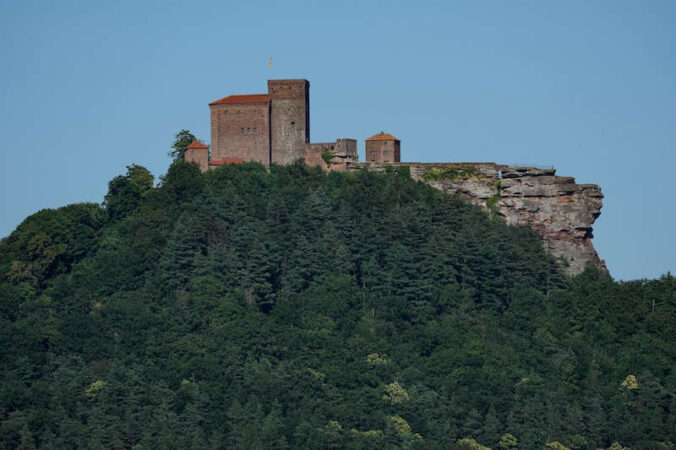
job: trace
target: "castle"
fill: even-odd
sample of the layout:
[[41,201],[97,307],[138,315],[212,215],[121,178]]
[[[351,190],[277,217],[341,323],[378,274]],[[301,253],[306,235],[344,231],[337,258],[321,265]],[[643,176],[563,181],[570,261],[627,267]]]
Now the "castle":
[[605,269],[592,244],[592,225],[600,213],[603,196],[599,187],[592,184],[576,184],[574,178],[556,176],[554,168],[512,167],[491,162],[447,163],[429,163],[401,162],[401,141],[389,133],[380,132],[365,141],[366,161],[359,163],[356,139],[341,138],[329,143],[310,143],[309,81],[303,79],[295,80],[268,80],[268,94],[230,95],[209,104],[211,115],[211,155],[208,146],[197,140],[186,148],[184,159],[196,163],[203,172],[211,167],[247,161],[285,165],[304,158],[306,164],[332,171],[354,171],[359,170],[386,171],[396,167],[405,167],[412,179],[422,181],[441,191],[460,196],[472,203],[487,209],[510,224],[528,226],[537,232],[552,254],[565,260],[565,270],[570,274],[578,274],[589,264]]
[[[309,165],[318,165],[330,170],[346,170],[349,163],[358,161],[357,143],[355,139],[342,138],[330,143],[310,143],[310,118],[309,81],[302,79],[286,80],[268,80],[268,94],[231,95],[210,103],[211,131],[211,155],[207,145],[197,141],[186,148],[185,160],[197,163],[203,171],[213,166],[244,161],[256,161],[265,164],[289,164],[301,158]],[[389,134],[374,135],[372,149],[367,139],[367,146],[374,157],[372,161],[385,162],[399,162],[400,141]]]

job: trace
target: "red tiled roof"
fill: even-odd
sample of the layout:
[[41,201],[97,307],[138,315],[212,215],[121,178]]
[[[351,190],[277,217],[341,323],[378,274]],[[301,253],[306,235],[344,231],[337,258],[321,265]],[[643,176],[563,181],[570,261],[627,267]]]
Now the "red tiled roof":
[[399,141],[401,140],[397,138],[390,134],[382,132],[381,132],[365,140],[369,141],[378,140],[378,141],[383,140],[395,140]]
[[239,164],[244,162],[244,160],[240,158],[224,157],[226,158],[222,158],[209,161],[209,165],[212,166],[219,166],[227,164]]
[[208,104],[210,105],[220,104],[237,103],[269,103],[270,99],[267,94],[254,94],[250,95],[231,95],[215,101]]
[[185,148],[189,149],[208,149],[209,147],[200,141],[198,140],[196,140],[194,141]]

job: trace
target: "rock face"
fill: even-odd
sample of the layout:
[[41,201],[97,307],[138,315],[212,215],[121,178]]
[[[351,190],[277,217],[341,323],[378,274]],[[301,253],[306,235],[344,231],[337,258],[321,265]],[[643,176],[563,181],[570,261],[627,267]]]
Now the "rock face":
[[589,264],[606,271],[605,264],[598,256],[592,244],[592,225],[600,214],[603,196],[599,187],[592,184],[575,184],[575,178],[556,176],[554,169],[544,169],[532,167],[512,167],[490,163],[406,163],[392,164],[363,163],[350,166],[349,170],[362,169],[384,171],[386,166],[408,166],[412,177],[450,194],[457,194],[472,203],[488,209],[512,225],[529,226],[541,236],[546,246],[554,256],[562,258],[565,271],[571,275],[579,274]]
[[509,224],[528,225],[540,234],[551,253],[558,257],[563,257],[569,264],[566,270],[570,275],[580,273],[588,263],[605,270],[605,264],[598,256],[592,244],[593,233],[592,225],[601,213],[603,195],[598,185],[589,184],[576,184],[574,178],[555,176],[555,170],[541,170],[532,168],[508,167],[502,169],[500,204],[500,212]]

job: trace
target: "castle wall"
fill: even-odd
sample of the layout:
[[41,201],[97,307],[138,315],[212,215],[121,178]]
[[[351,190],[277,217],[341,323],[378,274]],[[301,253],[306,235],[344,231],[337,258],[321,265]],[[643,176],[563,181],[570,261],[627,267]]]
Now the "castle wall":
[[268,95],[271,99],[270,123],[271,133],[272,162],[278,164],[289,164],[305,156],[305,144],[310,142],[309,103],[309,82],[305,80],[268,80]]
[[186,149],[184,156],[184,160],[187,162],[196,162],[202,172],[208,171],[209,163],[209,150],[205,148],[199,148],[195,149]]
[[[312,166],[319,166],[327,170],[336,171],[345,171],[347,167],[348,162],[358,161],[357,148],[357,141],[353,139],[339,139],[334,142],[326,143],[309,143],[305,145],[305,153],[304,158],[307,165]],[[331,164],[327,165],[323,155],[327,152],[331,154]]]
[[218,159],[227,157],[234,158],[241,158],[247,161],[257,161],[266,164],[270,164],[270,103],[227,103],[225,104],[215,104],[210,106],[211,114],[211,131],[212,159]]

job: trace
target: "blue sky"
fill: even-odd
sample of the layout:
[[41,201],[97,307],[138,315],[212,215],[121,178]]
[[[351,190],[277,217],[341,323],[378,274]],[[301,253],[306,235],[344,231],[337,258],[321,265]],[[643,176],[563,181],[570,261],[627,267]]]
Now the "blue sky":
[[313,2],[143,1],[0,1],[0,66],[0,137],[3,143],[0,170],[0,236],[7,236],[26,216],[40,209],[84,201],[101,202],[111,178],[124,172],[126,164],[142,164],[159,177],[171,163],[166,155],[173,134],[185,127],[209,141],[208,102],[232,93],[265,93],[268,78],[308,78],[311,83],[311,136],[314,143],[347,136],[358,139],[362,159],[364,138],[384,129],[402,139],[403,161],[485,161],[556,166],[558,175],[574,176],[580,183],[598,183],[606,196],[601,216],[594,226],[594,244],[616,279],[652,278],[676,269],[676,199],[673,172],[676,156],[676,4],[673,0],[629,1],[380,1]]

